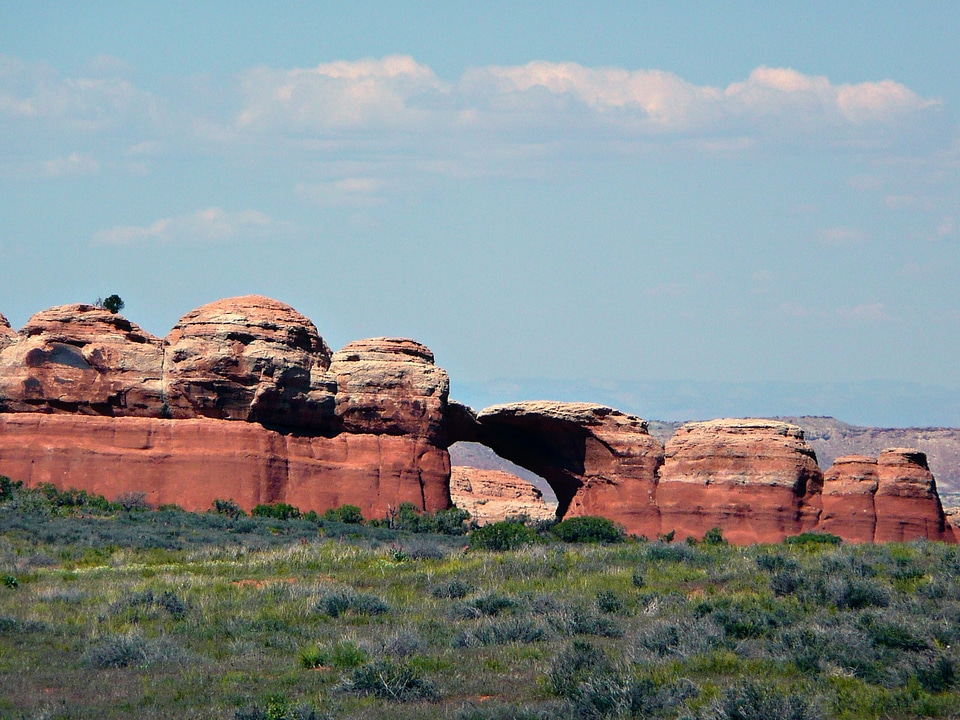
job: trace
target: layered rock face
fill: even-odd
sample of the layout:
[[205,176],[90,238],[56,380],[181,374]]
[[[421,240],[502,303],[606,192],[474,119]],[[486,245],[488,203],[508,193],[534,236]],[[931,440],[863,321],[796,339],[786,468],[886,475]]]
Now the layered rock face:
[[221,419],[254,421],[290,427],[305,427],[314,430],[333,430],[335,386],[327,375],[331,353],[311,321],[285,304],[260,296],[247,296],[210,303],[183,316],[166,338],[164,385],[165,400],[171,416],[177,418],[204,416]]
[[[195,509],[206,509],[214,498],[233,499],[247,510],[259,502],[287,502],[320,511],[346,503],[358,505],[368,517],[377,517],[404,501],[430,512],[449,507],[449,455],[441,440],[449,380],[428,349],[410,340],[381,338],[351,344],[334,359],[312,322],[289,306],[262,296],[247,296],[210,303],[183,316],[164,341],[151,336],[121,316],[90,305],[65,305],[37,314],[15,335],[5,321],[0,327],[0,472],[27,482],[43,482],[107,493],[140,492]],[[104,418],[52,418],[50,414],[99,415]],[[141,418],[139,425],[114,420]]]
[[450,491],[452,501],[457,507],[470,513],[471,519],[480,525],[501,521],[511,517],[526,516],[535,521],[555,519],[557,511],[545,503],[542,493],[528,482],[514,475],[501,471],[455,466],[451,468]]
[[933,475],[929,470],[925,454],[913,448],[892,448],[883,451],[877,459],[878,483],[875,499],[877,521],[874,542],[906,541],[924,537],[934,540],[953,539],[953,534],[946,526],[944,515]]
[[16,341],[16,334],[11,327],[9,322],[6,317],[0,314],[0,352],[8,345]]
[[71,413],[122,416],[158,416],[162,405],[163,343],[121,316],[91,305],[76,304],[57,307],[35,314],[17,334],[4,336],[6,345],[0,352],[0,411],[14,412]]
[[412,435],[440,442],[444,434],[444,418],[449,390],[449,379],[446,373],[435,365],[433,353],[423,345],[412,340],[399,338],[375,338],[350,343],[333,356],[329,372],[337,388],[335,413],[346,432],[372,432],[393,435]]
[[0,413],[0,472],[32,486],[47,481],[61,488],[81,488],[113,499],[128,493],[144,493],[151,504],[175,503],[191,511],[208,510],[215,499],[231,499],[248,511],[258,504],[282,502],[319,511],[345,504],[357,505],[368,518],[384,517],[389,509],[407,501],[430,512],[449,507],[448,456],[421,438],[344,433],[332,438],[278,433],[256,424],[203,418],[174,420]]
[[524,402],[490,407],[469,419],[460,407],[450,425],[457,428],[455,440],[478,441],[490,447],[501,456],[545,478],[554,490],[558,500],[557,516],[602,515],[622,523],[628,532],[653,536],[660,530],[659,515],[655,501],[656,473],[663,460],[663,445],[648,434],[644,420],[607,407],[586,403]]
[[876,458],[859,455],[840,456],[825,473],[822,494],[822,511],[819,527],[822,531],[831,533],[853,542],[873,542],[877,523],[875,496],[880,481]]
[[839,457],[825,474],[822,503],[823,512],[818,529],[835,534],[851,542],[873,542],[906,541],[921,538],[936,540],[953,541],[954,534],[945,517],[936,488],[935,480],[928,468],[925,454],[912,448],[891,448],[881,452],[879,458],[856,455]]
[[666,445],[656,496],[663,532],[675,531],[677,539],[689,537],[701,538],[710,528],[721,527],[727,539],[738,544],[781,541],[784,537],[811,530],[817,526],[822,475],[813,452],[805,443],[801,428],[777,421],[750,419],[725,419],[684,425]]

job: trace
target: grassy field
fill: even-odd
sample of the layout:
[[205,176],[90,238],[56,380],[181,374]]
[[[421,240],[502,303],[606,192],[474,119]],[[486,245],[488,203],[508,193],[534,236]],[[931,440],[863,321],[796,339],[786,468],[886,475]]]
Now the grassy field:
[[[960,717],[960,549],[935,543],[871,546],[840,545],[823,536],[777,545],[731,548],[717,534],[698,545],[636,540],[601,543],[564,542],[590,533],[519,530],[513,525],[470,536],[421,533],[320,518],[243,517],[224,504],[220,513],[192,514],[174,509],[144,510],[133,497],[119,504],[0,485],[0,718],[453,718],[672,718],[763,719]],[[506,551],[483,549],[483,545],[520,546]]]

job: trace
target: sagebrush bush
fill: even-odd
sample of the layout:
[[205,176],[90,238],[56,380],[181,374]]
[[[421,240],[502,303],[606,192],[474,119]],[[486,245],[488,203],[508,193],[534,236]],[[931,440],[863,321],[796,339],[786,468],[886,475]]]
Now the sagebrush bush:
[[473,530],[470,534],[470,548],[498,551],[506,551],[515,549],[530,543],[536,542],[537,536],[535,531],[520,520],[506,520],[489,524]]
[[496,646],[510,644],[528,644],[546,641],[549,637],[548,630],[538,621],[532,618],[523,616],[513,616],[503,619],[487,620],[471,631],[459,631],[453,641],[454,647],[471,647]]
[[327,510],[323,515],[323,519],[325,520],[355,525],[362,525],[365,521],[360,508],[354,505],[347,504],[336,508]]
[[381,660],[356,668],[352,673],[344,689],[359,695],[370,695],[390,701],[403,702],[422,700],[435,700],[438,696],[436,685],[423,677],[420,671],[407,662],[396,662],[389,660]]
[[738,683],[724,691],[722,697],[714,703],[710,710],[702,716],[706,720],[821,720],[823,715],[819,708],[801,695],[792,693],[784,693],[775,687],[750,680]]
[[609,519],[595,516],[577,516],[562,521],[552,526],[551,533],[564,542],[577,543],[615,543],[622,542],[625,538],[625,531]]
[[473,592],[473,586],[460,578],[454,578],[437,584],[432,587],[430,593],[436,598],[460,599],[466,597],[469,593]]
[[357,592],[351,589],[342,589],[325,593],[316,604],[316,609],[329,616],[335,618],[345,614],[364,615],[383,615],[390,611],[389,605],[379,597],[373,594]]

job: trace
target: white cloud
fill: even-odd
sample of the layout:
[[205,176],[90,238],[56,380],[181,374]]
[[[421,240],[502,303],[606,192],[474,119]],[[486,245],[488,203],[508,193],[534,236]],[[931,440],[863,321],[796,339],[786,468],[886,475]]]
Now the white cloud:
[[836,313],[841,319],[853,322],[879,322],[887,319],[884,309],[884,303],[870,303],[847,307],[839,308]]
[[469,137],[475,132],[520,133],[521,139],[543,142],[558,137],[568,141],[596,140],[600,128],[608,140],[672,138],[691,144],[706,152],[742,152],[755,146],[758,139],[835,145],[886,142],[906,128],[921,137],[926,114],[939,106],[940,100],[923,98],[892,79],[856,84],[834,84],[823,76],[809,76],[789,68],[757,67],[746,80],[719,87],[696,85],[668,71],[586,67],[576,63],[538,61],[518,66],[491,66],[469,69],[454,83],[441,82],[431,69],[406,56],[334,62],[307,69],[277,70],[262,67],[242,74],[244,108],[236,116],[235,131],[275,131],[294,136],[368,140],[360,131],[392,129],[431,138],[439,134]]
[[329,130],[358,129],[366,127],[415,128],[417,123],[429,121],[431,112],[427,106],[418,107],[418,101],[432,95],[442,97],[448,93],[448,88],[438,80],[431,70],[406,56],[389,56],[380,60],[366,59],[354,62],[342,61],[326,64],[309,69],[275,70],[264,67],[245,72],[241,77],[242,92],[246,105],[236,120],[239,128],[260,129],[278,125],[289,130]]
[[98,244],[121,245],[154,242],[221,242],[261,235],[264,231],[277,229],[281,225],[265,214],[252,210],[246,210],[234,213],[226,211],[218,207],[212,207],[190,214],[160,219],[147,226],[120,226],[97,232],[93,239]]
[[296,194],[301,198],[317,205],[329,207],[349,206],[356,207],[367,207],[384,203],[383,192],[387,184],[385,180],[368,177],[351,177],[333,181],[311,184],[300,183],[295,187]]
[[99,162],[92,156],[74,152],[67,156],[55,158],[44,163],[43,168],[45,174],[52,177],[61,177],[73,175],[84,175],[97,173],[100,168]]
[[861,244],[867,241],[868,237],[866,233],[859,229],[841,226],[822,229],[817,233],[822,242],[833,245],[848,245]]
[[95,71],[87,76],[63,78],[46,66],[40,65],[29,66],[13,58],[0,57],[0,122],[29,122],[32,129],[40,125],[73,132],[112,131],[125,124],[155,124],[160,118],[160,104],[157,99],[128,80],[108,72],[118,68],[104,61],[95,64]]

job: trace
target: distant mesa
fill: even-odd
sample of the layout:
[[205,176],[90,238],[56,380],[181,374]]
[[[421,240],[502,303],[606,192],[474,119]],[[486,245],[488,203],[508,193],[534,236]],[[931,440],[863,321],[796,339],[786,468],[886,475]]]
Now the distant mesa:
[[[286,304],[254,294],[210,303],[184,315],[164,339],[154,337],[122,316],[92,305],[63,305],[36,314],[16,333],[0,314],[0,473],[33,485],[44,482],[114,496],[142,491],[153,504],[175,503],[192,510],[207,510],[215,498],[232,499],[247,510],[261,503],[283,502],[319,511],[346,504],[358,505],[366,517],[381,517],[404,502],[426,511],[446,509],[454,499],[487,521],[521,512],[531,517],[601,515],[617,521],[633,534],[699,538],[716,526],[735,543],[772,542],[806,531],[828,531],[853,542],[883,542],[925,538],[954,541],[924,454],[911,448],[885,449],[876,456],[842,456],[824,473],[799,426],[775,420],[728,419],[683,425],[663,443],[640,418],[598,404],[537,401],[494,406],[477,412],[449,399],[449,378],[426,346],[404,337],[358,340],[333,353],[310,320]],[[451,467],[448,447],[458,442],[476,442],[545,479],[557,497],[556,511],[544,504],[538,490],[511,474]]]

